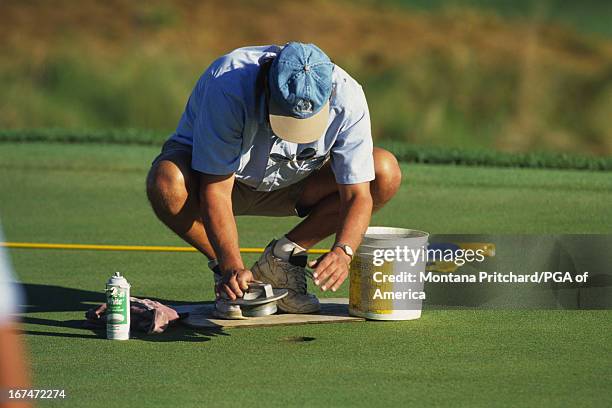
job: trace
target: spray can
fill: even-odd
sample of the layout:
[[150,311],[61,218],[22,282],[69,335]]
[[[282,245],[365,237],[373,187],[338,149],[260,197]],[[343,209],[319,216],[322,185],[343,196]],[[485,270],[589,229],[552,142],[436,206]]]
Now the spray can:
[[119,272],[115,272],[114,276],[111,276],[106,285],[107,311],[106,310],[107,322],[107,338],[113,340],[128,340],[130,327],[130,285],[126,279]]

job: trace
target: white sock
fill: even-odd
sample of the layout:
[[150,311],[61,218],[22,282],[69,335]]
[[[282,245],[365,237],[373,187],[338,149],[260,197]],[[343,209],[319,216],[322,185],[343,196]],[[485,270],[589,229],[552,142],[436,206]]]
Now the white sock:
[[306,252],[306,249],[291,241],[285,236],[277,241],[273,248],[273,255],[287,262],[292,254],[296,254],[302,252]]

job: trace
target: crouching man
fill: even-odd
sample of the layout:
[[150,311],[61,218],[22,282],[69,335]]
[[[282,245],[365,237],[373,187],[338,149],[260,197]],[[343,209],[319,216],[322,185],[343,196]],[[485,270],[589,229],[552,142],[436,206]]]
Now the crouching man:
[[[258,280],[289,291],[288,296],[279,301],[278,308],[288,313],[313,313],[319,310],[319,300],[307,291],[306,274],[307,250],[335,232],[335,241],[330,252],[310,263],[314,283],[322,290],[337,290],[348,275],[349,263],[370,221],[372,211],[380,208],[393,197],[400,185],[401,175],[397,160],[389,151],[373,147],[368,106],[361,86],[314,45],[292,42],[281,47],[273,45],[241,48],[219,58],[202,75],[193,89],[177,128],[153,163],[147,179],[147,192],[154,212],[164,224],[207,257],[216,280],[216,313],[222,317],[233,318],[240,310],[226,302],[243,296],[249,282]],[[274,217],[297,216],[303,219],[284,236],[269,243],[260,259],[250,268],[246,268],[239,251],[239,238],[234,216],[253,215]]]

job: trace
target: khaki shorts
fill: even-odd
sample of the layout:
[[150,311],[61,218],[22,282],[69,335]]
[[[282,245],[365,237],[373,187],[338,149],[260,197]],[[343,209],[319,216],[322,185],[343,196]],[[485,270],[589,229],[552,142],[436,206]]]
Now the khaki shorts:
[[[309,209],[298,209],[296,206],[307,178],[287,187],[269,192],[257,191],[247,185],[236,180],[234,183],[232,194],[232,206],[234,215],[253,215],[279,217],[286,216],[295,216],[304,217],[309,214]],[[188,145],[171,140],[164,142],[161,153],[152,161],[152,166],[163,160],[176,160],[179,156],[181,161],[186,161],[190,169],[191,166],[192,147]],[[197,174],[194,169],[193,172]]]

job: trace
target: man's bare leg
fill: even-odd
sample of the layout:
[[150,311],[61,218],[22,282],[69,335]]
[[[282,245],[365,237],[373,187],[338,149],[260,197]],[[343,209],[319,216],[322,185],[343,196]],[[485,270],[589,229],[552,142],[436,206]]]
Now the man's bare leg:
[[[215,254],[199,215],[197,172],[191,171],[189,154],[178,153],[159,162],[150,170],[147,180],[147,193],[154,211],[160,220],[184,240],[193,246],[210,259],[215,259]],[[340,201],[336,182],[330,166],[325,166],[320,172],[314,175],[307,181],[298,203],[298,207],[311,209],[310,214],[286,235],[290,240],[305,248],[309,248],[336,232]],[[379,209],[396,194],[401,182],[401,172],[396,159],[391,153],[383,149],[374,148],[374,156],[376,179],[372,181],[370,187],[374,203],[374,210]]]
[[[307,181],[298,203],[298,208],[311,208],[311,211],[307,217],[287,234],[287,238],[304,248],[309,248],[336,232],[338,225],[338,219],[340,199],[336,182],[330,166],[325,166],[320,172],[313,176]],[[375,179],[369,184],[374,204],[374,211],[383,207],[397,192],[401,183],[401,171],[398,163],[394,155],[382,148],[374,148]]]
[[147,195],[155,213],[160,220],[184,240],[210,259],[215,259],[215,252],[208,238],[199,213],[198,185],[197,174],[190,168],[190,156],[185,153],[178,153],[158,162],[151,169],[147,178]]

